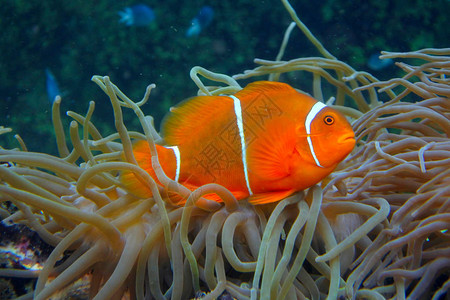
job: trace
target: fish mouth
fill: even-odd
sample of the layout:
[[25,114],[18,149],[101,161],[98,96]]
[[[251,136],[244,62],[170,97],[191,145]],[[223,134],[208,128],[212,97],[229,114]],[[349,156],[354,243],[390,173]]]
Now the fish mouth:
[[353,132],[348,132],[350,133],[344,134],[340,137],[339,138],[337,142],[340,144],[351,143],[355,143],[355,137]]

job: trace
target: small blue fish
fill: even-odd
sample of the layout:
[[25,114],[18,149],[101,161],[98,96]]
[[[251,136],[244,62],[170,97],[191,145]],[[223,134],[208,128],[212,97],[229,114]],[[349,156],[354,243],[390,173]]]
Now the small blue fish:
[[380,59],[378,54],[375,53],[370,56],[368,61],[367,64],[367,65],[370,69],[375,71],[379,71],[388,67],[392,65],[393,64],[393,60],[388,58],[389,59]]
[[121,18],[118,22],[123,23],[128,26],[147,26],[155,20],[155,13],[151,8],[144,4],[137,4],[126,8],[122,11],[117,12]]
[[56,97],[57,96],[61,96],[61,93],[54,75],[53,74],[48,68],[45,69],[46,79],[46,85],[47,95],[50,102],[51,103],[53,103]]
[[199,35],[201,31],[207,27],[212,21],[214,16],[214,11],[212,7],[208,6],[203,6],[199,11],[196,16],[192,19],[191,24],[186,33],[186,37],[190,37]]

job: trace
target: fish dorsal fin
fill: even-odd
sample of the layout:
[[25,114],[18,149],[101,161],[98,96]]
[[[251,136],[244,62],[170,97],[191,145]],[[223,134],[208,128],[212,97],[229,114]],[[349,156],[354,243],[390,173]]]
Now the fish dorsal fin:
[[197,96],[186,100],[171,108],[169,113],[165,117],[162,123],[161,128],[162,134],[167,144],[172,145],[182,145],[187,141],[191,140],[193,135],[197,136],[217,120],[219,116],[227,112],[232,112],[233,101],[230,97],[216,96]]
[[[173,107],[163,120],[161,128],[162,134],[167,144],[172,145],[180,145],[191,139],[193,133],[198,134],[205,131],[205,127],[211,126],[211,124],[217,124],[218,118],[229,118],[234,117],[233,102],[232,98],[225,96],[197,96],[186,100]],[[275,100],[286,98],[287,94],[297,93],[294,89],[285,83],[265,81],[258,81],[249,84],[243,89],[234,95],[243,102],[250,101],[259,94],[263,94]]]
[[287,93],[297,93],[296,90],[287,84],[281,82],[261,81],[257,81],[247,85],[245,88],[235,94],[235,96],[242,100],[247,96],[264,93],[267,96],[274,98],[283,97]]

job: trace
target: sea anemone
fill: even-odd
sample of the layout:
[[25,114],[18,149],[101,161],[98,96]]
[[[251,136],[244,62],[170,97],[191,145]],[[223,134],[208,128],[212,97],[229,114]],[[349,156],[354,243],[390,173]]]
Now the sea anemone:
[[[212,182],[192,192],[164,175],[153,145],[164,142],[152,125],[152,118],[143,114],[140,107],[146,103],[154,86],[150,85],[141,101],[133,102],[106,77],[94,76],[93,81],[108,95],[113,108],[117,133],[103,137],[91,121],[95,106],[92,101],[85,116],[72,112],[67,113],[73,120],[70,125],[71,152],[66,143],[59,112],[60,98],[54,102],[53,120],[60,157],[28,151],[21,140],[21,149],[0,149],[0,202],[13,202],[18,209],[14,214],[1,209],[4,224],[25,224],[38,233],[42,240],[55,247],[40,270],[0,269],[0,277],[37,277],[35,289],[21,298],[47,299],[68,297],[67,287],[82,278],[87,297],[95,299],[159,299],[216,298],[230,296],[239,299],[313,299],[346,297],[356,299],[412,298],[438,298],[449,291],[450,247],[450,187],[449,95],[450,49],[427,49],[406,53],[383,53],[382,58],[403,59],[420,59],[425,62],[418,66],[401,62],[395,63],[406,72],[405,76],[382,82],[365,72],[358,72],[329,54],[298,19],[288,3],[284,1],[295,22],[288,29],[276,61],[255,60],[259,67],[231,77],[194,67],[190,75],[199,88],[199,94],[212,95],[235,92],[241,89],[237,80],[269,74],[271,80],[278,80],[282,74],[300,71],[313,74],[313,97],[323,101],[322,85],[336,89],[336,99],[326,101],[351,119],[357,140],[356,149],[330,176],[317,185],[274,204],[255,206],[243,200],[238,202],[229,191]],[[324,56],[282,61],[282,52],[296,23]],[[135,163],[131,148],[132,140],[147,140],[153,153],[151,161],[161,186]],[[120,183],[119,174],[124,170],[135,172],[152,191],[153,198],[139,198]],[[121,114],[131,109],[140,121],[144,133],[127,131]],[[184,206],[173,205],[168,199],[168,193],[177,193],[188,200]],[[201,196],[215,192],[225,204],[213,202]],[[213,80],[222,86],[205,86],[199,76]],[[0,128],[0,133],[9,132],[7,128]]]

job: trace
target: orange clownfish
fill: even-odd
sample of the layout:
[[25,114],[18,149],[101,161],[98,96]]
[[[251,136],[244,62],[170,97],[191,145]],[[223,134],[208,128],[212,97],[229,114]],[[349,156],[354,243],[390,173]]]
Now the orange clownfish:
[[[236,94],[228,96],[200,96],[189,99],[172,108],[163,121],[161,131],[167,146],[156,145],[160,164],[166,175],[192,190],[207,183],[217,183],[227,188],[238,200],[248,198],[250,203],[261,204],[278,201],[297,191],[305,189],[317,183],[332,172],[335,168],[352,150],[355,144],[354,132],[345,117],[337,111],[307,95],[299,92],[287,84],[278,82],[259,81],[250,84]],[[151,158],[149,146],[144,140],[134,144],[133,151],[138,164],[156,180],[156,176],[151,166]],[[132,172],[124,172],[121,176],[121,181],[134,193],[142,197],[150,197],[151,193]],[[212,200],[221,201],[217,195],[211,194],[204,197]],[[178,200],[182,205],[185,200]]]

